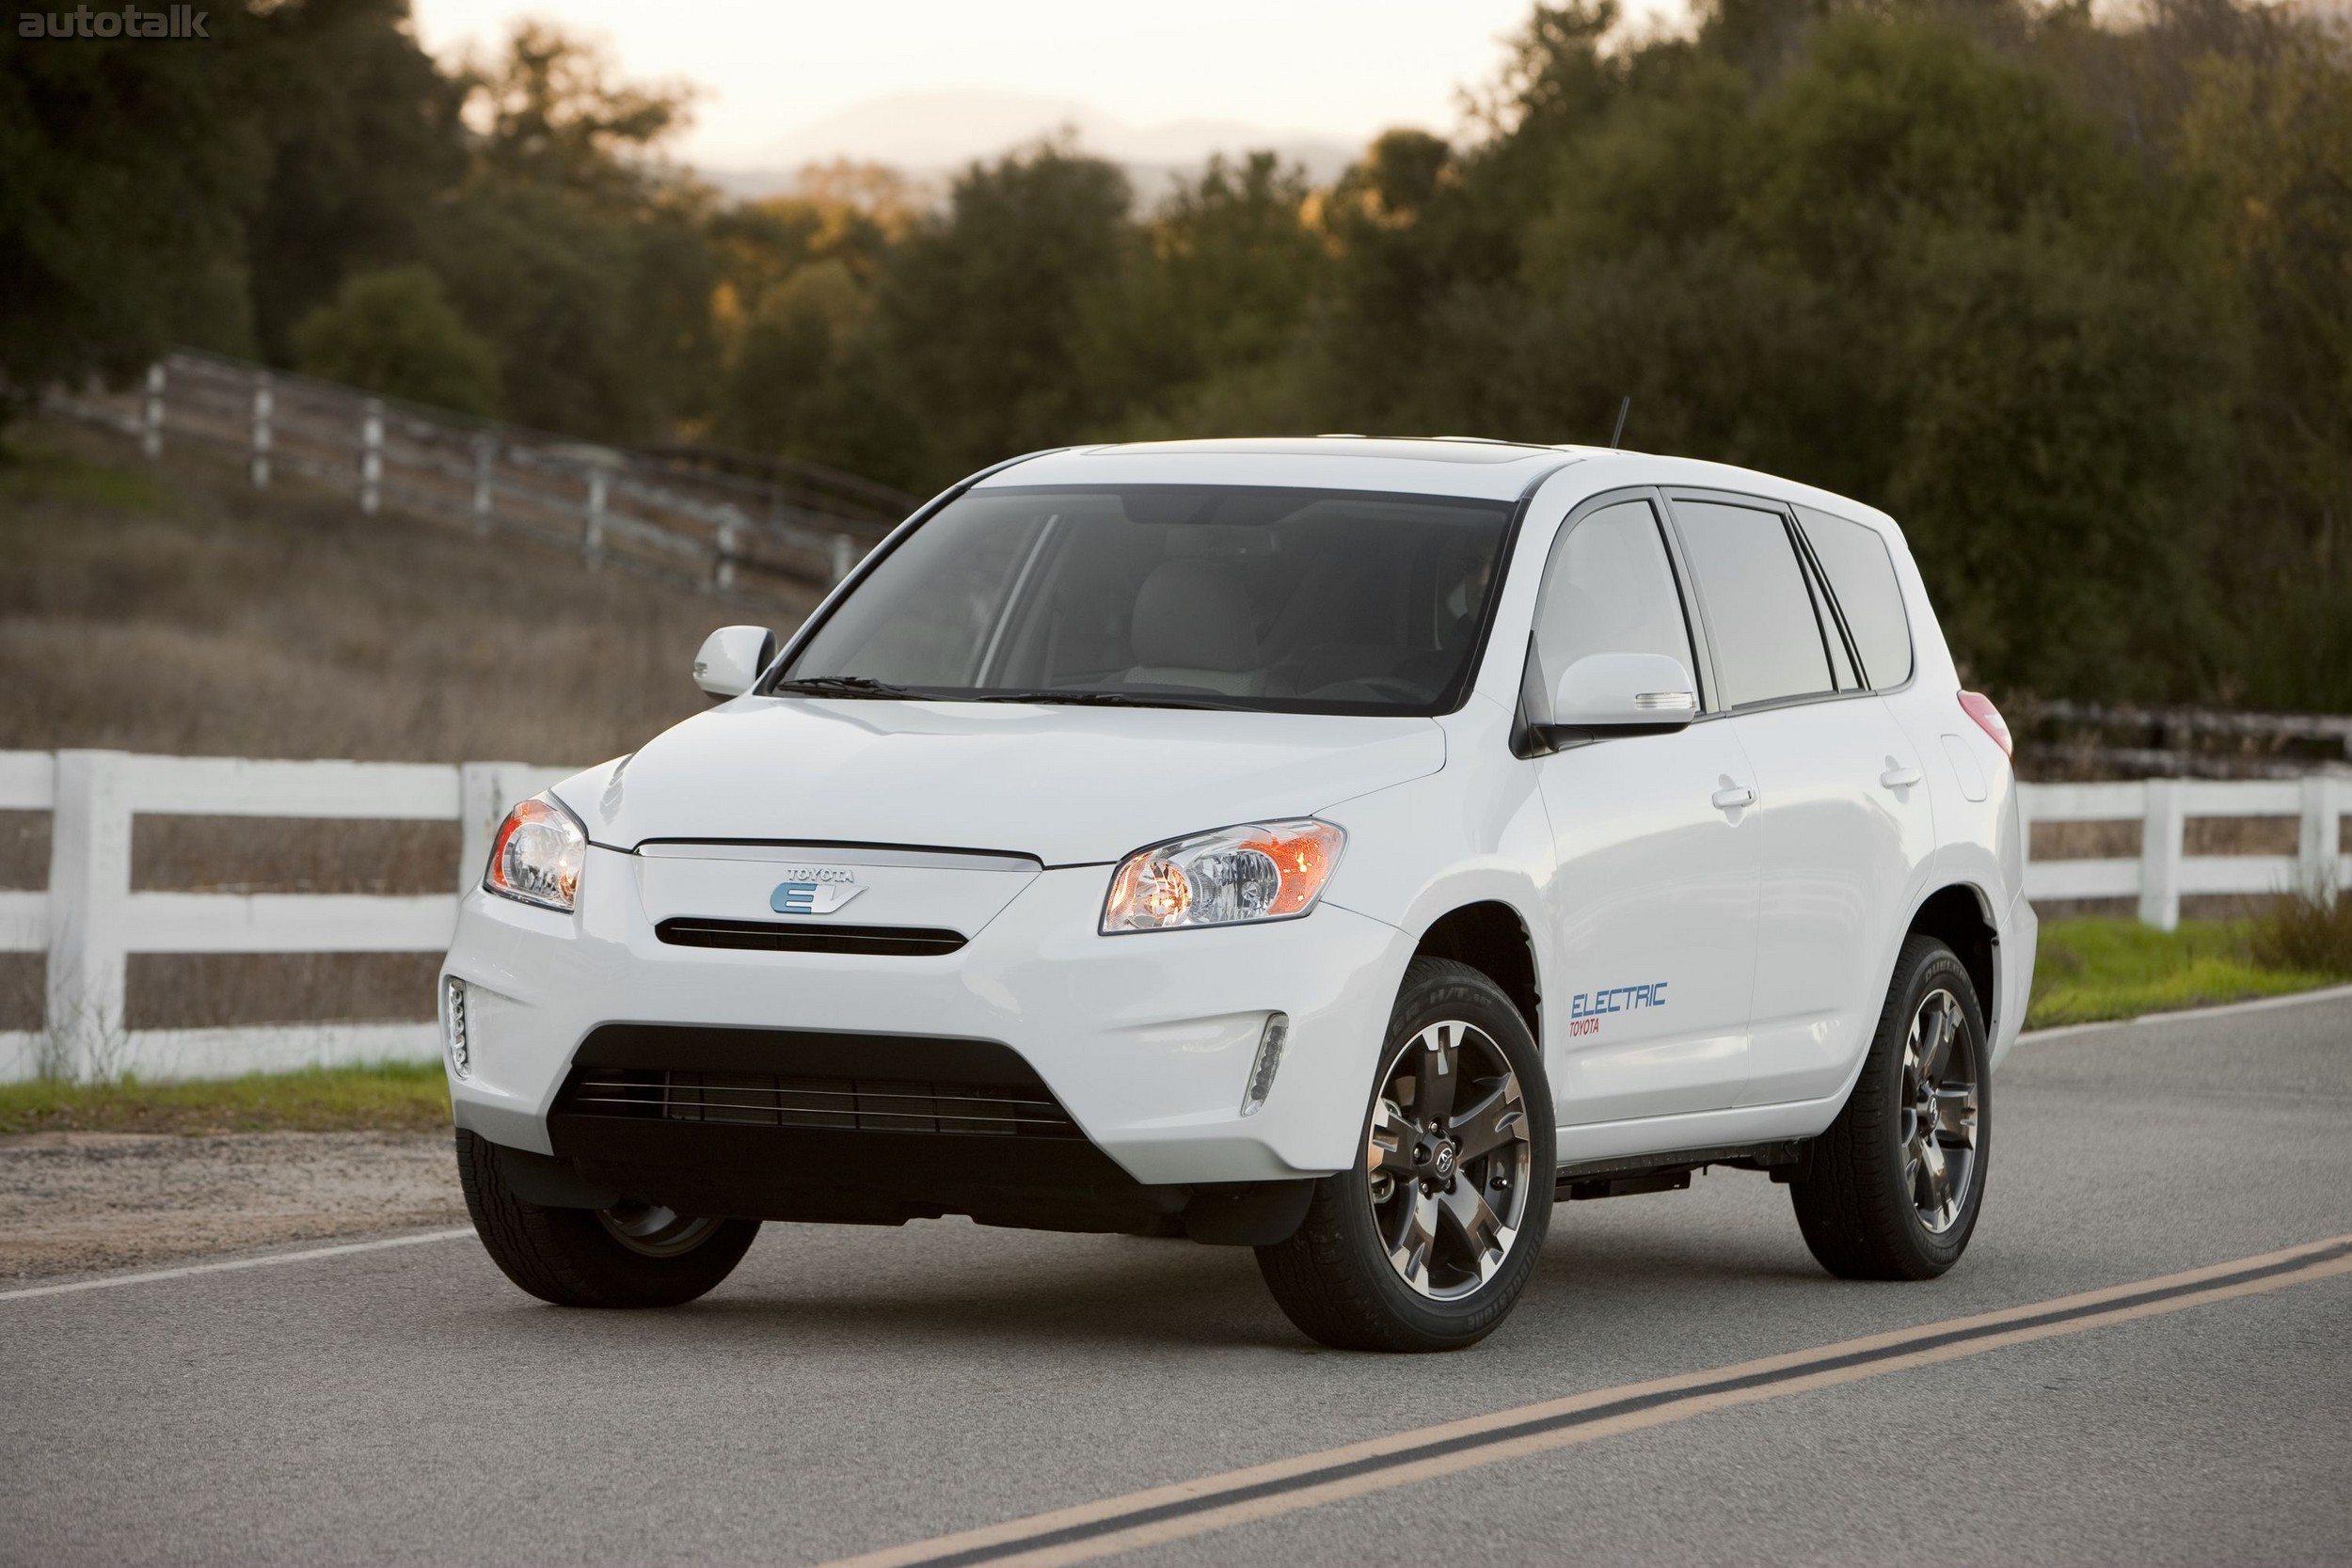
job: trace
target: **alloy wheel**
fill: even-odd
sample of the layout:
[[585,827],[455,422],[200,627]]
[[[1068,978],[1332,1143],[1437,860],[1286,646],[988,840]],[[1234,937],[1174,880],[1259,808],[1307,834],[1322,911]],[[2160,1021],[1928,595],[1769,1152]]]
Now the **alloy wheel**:
[[1431,1299],[1451,1300],[1471,1294],[1493,1277],[1510,1253],[1526,1214],[1532,1157],[1522,1089],[1500,1046],[1486,1033],[1467,1022],[1434,1022],[1405,1044],[1384,1072],[1366,1147],[1367,1191],[1374,1223],[1392,1268],[1411,1290]]
[[1977,1044],[1954,993],[1939,987],[1922,999],[1911,1022],[1904,1050],[1901,1085],[1902,1105],[1899,1133],[1903,1155],[1905,1182],[1921,1223],[1931,1234],[1943,1235],[1960,1219],[1977,1175],[1980,1097]]

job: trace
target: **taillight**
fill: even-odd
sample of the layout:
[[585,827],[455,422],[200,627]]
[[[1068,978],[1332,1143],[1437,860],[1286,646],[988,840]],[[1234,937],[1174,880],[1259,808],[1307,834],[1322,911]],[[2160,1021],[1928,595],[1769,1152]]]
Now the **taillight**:
[[2010,727],[1993,702],[1987,697],[1978,692],[1963,690],[1958,693],[1959,705],[2003,752],[2005,756],[2013,759],[2013,737]]

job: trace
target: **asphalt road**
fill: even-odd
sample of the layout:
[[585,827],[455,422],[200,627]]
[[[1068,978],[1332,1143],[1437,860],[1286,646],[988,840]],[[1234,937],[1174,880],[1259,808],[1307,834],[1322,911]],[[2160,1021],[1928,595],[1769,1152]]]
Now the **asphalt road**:
[[[1781,1192],[1755,1174],[1713,1173],[1686,1192],[1566,1206],[1514,1319],[1474,1352],[1408,1360],[1327,1353],[1300,1338],[1270,1304],[1248,1252],[1120,1238],[1053,1237],[937,1221],[888,1231],[771,1226],[733,1280],[702,1304],[668,1314],[600,1315],[547,1308],[514,1291],[469,1240],[448,1240],[0,1303],[0,1560],[11,1562],[817,1562],[1508,1408],[2061,1297],[2352,1234],[2352,999],[2029,1039],[1994,1085],[1994,1149],[1986,1213],[1963,1264],[1931,1285],[1841,1284],[1811,1263]],[[1632,1561],[2337,1561],[2352,1559],[2352,1274],[2340,1270],[2120,1323],[2079,1317],[2044,1338],[1767,1397],[1518,1457],[1494,1454],[1443,1475],[1138,1548],[1130,1564]]]

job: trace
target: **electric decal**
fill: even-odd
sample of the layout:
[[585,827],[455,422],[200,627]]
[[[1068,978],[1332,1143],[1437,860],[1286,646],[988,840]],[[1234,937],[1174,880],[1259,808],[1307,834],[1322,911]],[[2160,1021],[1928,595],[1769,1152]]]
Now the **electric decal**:
[[1604,1016],[1666,1006],[1668,981],[1659,981],[1575,993],[1570,999],[1569,1032],[1571,1036],[1599,1034]]

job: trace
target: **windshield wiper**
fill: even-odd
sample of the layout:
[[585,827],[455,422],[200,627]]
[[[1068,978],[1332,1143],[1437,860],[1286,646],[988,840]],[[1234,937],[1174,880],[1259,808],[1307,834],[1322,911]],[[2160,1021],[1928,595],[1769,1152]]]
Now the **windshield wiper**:
[[768,695],[794,695],[878,700],[936,700],[932,694],[865,677],[832,675],[793,678],[777,681],[769,689]]
[[1243,705],[1173,694],[1139,694],[1109,690],[1081,689],[1042,689],[992,693],[969,699],[976,702],[1139,707],[1185,708],[1247,711]]

